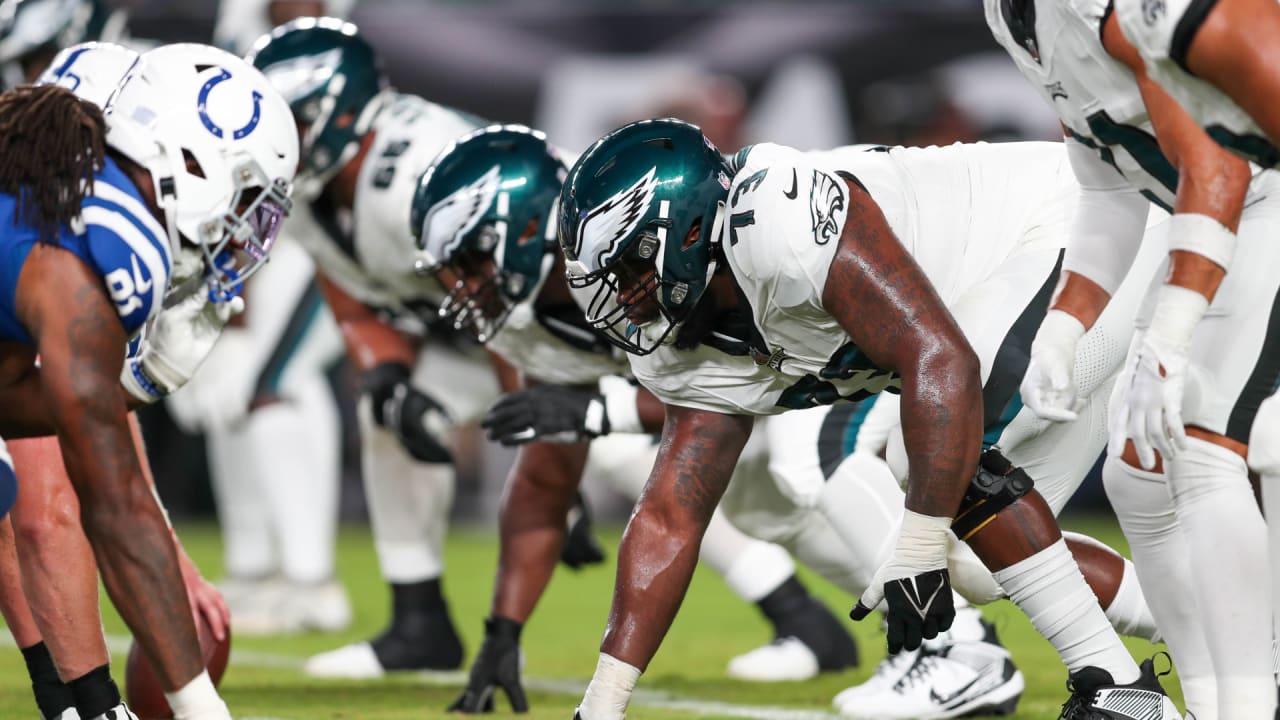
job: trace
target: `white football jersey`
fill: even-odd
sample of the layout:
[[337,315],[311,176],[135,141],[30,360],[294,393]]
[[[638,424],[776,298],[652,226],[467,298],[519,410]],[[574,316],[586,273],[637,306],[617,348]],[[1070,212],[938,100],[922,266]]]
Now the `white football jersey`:
[[1213,85],[1187,72],[1170,55],[1177,28],[1192,4],[1192,0],[1115,0],[1115,12],[1124,34],[1143,57],[1149,76],[1158,83],[1220,144],[1254,162],[1266,167],[1280,166],[1280,153],[1249,115]]
[[[1016,3],[1005,0],[984,0],[986,19],[996,40],[1004,47],[1024,75],[1056,111],[1074,139],[1093,149],[1103,161],[1115,168],[1147,197],[1167,210],[1172,210],[1177,186],[1177,172],[1160,150],[1133,72],[1106,52],[1101,42],[1101,29],[1110,4],[1108,0],[1026,0],[1031,11],[1026,17],[1005,17]],[[1257,196],[1251,189],[1250,201]]]
[[[757,145],[740,152],[729,195],[721,241],[730,267],[750,307],[754,327],[741,329],[731,343],[713,337],[711,345],[736,349],[733,353],[705,344],[690,352],[664,345],[648,356],[631,356],[633,375],[665,403],[732,414],[765,415],[901,388],[898,376],[877,367],[855,347],[837,321],[823,308],[821,298],[829,268],[845,224],[849,198],[845,177],[864,186],[880,207],[897,238],[914,257],[945,302],[951,304],[1008,259],[1024,252],[1064,247],[1064,229],[1078,191],[1061,143],[1013,143],[958,145],[942,148],[844,149],[807,153],[776,145]],[[1027,278],[1039,287],[1044,277]]]
[[396,94],[374,120],[372,128],[375,138],[360,170],[352,212],[326,208],[324,198],[297,206],[287,222],[289,232],[300,240],[316,260],[318,270],[354,298],[367,305],[385,311],[404,330],[421,331],[419,317],[434,313],[445,293],[433,276],[416,272],[414,266],[419,254],[410,229],[411,206],[418,179],[438,153],[456,138],[481,126],[480,120],[414,96]]

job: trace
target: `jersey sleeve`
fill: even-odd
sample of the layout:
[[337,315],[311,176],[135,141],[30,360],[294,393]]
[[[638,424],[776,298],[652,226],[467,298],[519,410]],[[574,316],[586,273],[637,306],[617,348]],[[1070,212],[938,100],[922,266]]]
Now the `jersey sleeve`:
[[159,311],[168,285],[171,264],[167,236],[152,217],[133,212],[127,205],[102,198],[99,190],[99,196],[87,200],[80,216],[85,226],[82,238],[88,253],[101,276],[108,295],[118,314],[126,333],[133,336],[147,320]]
[[821,297],[832,259],[844,229],[849,201],[849,190],[844,178],[825,162],[790,148],[774,145],[756,145],[745,158],[731,185],[723,238],[726,256],[752,306],[763,308],[758,301],[783,312],[814,313],[822,317]]

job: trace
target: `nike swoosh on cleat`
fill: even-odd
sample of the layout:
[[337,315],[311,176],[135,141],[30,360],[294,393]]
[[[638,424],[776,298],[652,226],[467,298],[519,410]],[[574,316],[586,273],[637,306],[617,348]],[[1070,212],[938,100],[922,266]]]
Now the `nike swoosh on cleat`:
[[941,706],[946,706],[959,698],[980,681],[985,678],[980,675],[953,692],[941,697],[934,689],[930,688],[930,699],[935,703]]
[[793,173],[792,183],[790,191],[784,191],[785,196],[790,199],[796,199],[798,192],[798,188],[796,171],[793,167],[792,173]]

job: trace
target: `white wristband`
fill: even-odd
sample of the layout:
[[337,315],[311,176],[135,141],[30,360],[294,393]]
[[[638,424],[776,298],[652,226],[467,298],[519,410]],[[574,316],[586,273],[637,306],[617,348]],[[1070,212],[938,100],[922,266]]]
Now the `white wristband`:
[[627,380],[616,376],[607,376],[600,379],[599,388],[604,398],[606,414],[609,419],[611,433],[643,433],[644,429],[639,416],[637,405],[638,387]]
[[901,565],[921,573],[946,567],[952,518],[928,516],[905,509],[895,553],[895,560]]
[[1189,347],[1193,332],[1209,307],[1209,302],[1200,292],[1176,285],[1164,284],[1159,291],[1149,330],[1150,337],[1173,347]]
[[1057,309],[1051,309],[1046,314],[1032,343],[1033,353],[1036,346],[1048,344],[1055,346],[1074,348],[1085,333],[1086,329],[1079,319],[1067,312]]
[[1172,216],[1169,222],[1168,242],[1170,251],[1178,250],[1192,252],[1203,256],[1224,269],[1228,268],[1234,253],[1237,236],[1218,221],[1203,214],[1191,213],[1177,213]]

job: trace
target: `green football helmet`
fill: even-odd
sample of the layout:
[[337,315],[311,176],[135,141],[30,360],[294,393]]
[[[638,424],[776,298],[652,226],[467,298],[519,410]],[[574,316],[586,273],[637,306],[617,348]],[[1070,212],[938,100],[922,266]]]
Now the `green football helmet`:
[[699,302],[717,266],[718,246],[731,174],[728,163],[697,126],[673,118],[632,123],[604,136],[583,154],[571,170],[561,193],[558,234],[571,286],[595,288],[587,312],[587,320],[615,344],[633,354],[646,355],[664,343],[676,340],[674,334]]
[[60,50],[73,45],[92,41],[119,42],[125,34],[126,14],[122,11],[111,11],[102,0],[2,0],[0,4],[0,76],[6,89],[32,82]]
[[389,92],[389,84],[373,49],[359,34],[355,25],[338,18],[298,18],[275,28],[256,42],[246,59],[259,68],[290,105],[299,129],[301,162],[295,182],[295,194],[305,199],[315,197],[323,187],[356,153]]
[[554,209],[568,169],[556,150],[548,145],[544,134],[520,125],[494,125],[469,133],[445,148],[419,180],[413,200],[410,225],[422,254],[421,269],[433,273],[450,294],[439,312],[452,320],[456,329],[469,328],[482,343],[494,336],[517,305],[535,296],[555,260]]

